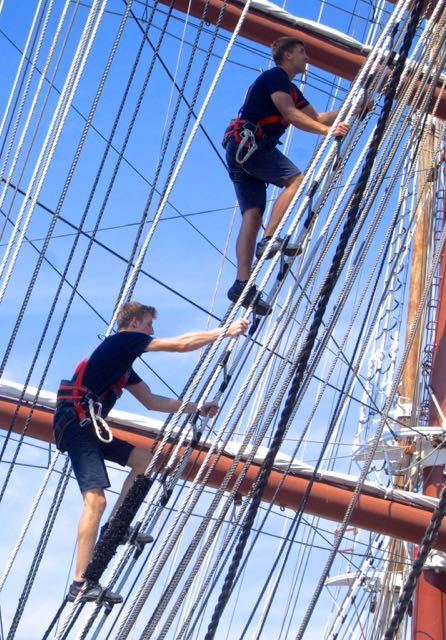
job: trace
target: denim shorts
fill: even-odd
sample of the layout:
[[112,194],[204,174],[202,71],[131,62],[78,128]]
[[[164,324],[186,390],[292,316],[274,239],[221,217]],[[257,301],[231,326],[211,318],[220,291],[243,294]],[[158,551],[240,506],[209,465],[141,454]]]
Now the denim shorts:
[[54,418],[54,427],[55,439],[57,448],[68,453],[81,492],[95,488],[106,488],[111,486],[105,465],[104,460],[114,462],[122,466],[126,466],[131,452],[135,447],[125,441],[115,437],[110,443],[104,443],[98,440],[91,425],[81,427],[74,408],[63,407],[56,410]]
[[274,143],[266,141],[259,147],[243,165],[238,164],[235,159],[238,143],[231,137],[226,147],[226,158],[230,177],[233,182],[242,215],[245,210],[252,208],[260,208],[262,215],[266,206],[266,190],[268,184],[273,184],[279,187],[284,187],[290,178],[301,174],[299,168],[277,149]]

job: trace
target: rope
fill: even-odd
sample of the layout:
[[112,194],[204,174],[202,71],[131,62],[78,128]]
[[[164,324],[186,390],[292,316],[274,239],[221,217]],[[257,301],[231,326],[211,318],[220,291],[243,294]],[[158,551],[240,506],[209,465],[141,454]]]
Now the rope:
[[[110,68],[125,22],[125,16],[119,29],[100,83],[82,134],[61,195],[58,202],[47,236],[34,271],[20,310],[0,367],[0,377],[4,370],[26,309],[30,297],[56,222],[70,184],[88,132],[89,124],[92,120]],[[29,382],[40,352],[66,278],[71,261],[79,238],[79,233],[74,242],[57,289],[53,299],[43,331],[24,385],[24,390]],[[44,372],[41,378],[37,392],[38,393],[41,389],[61,335],[64,324],[71,304],[74,298],[80,278],[86,263],[85,259],[73,287],[67,307],[51,349]],[[32,405],[21,434],[21,438],[15,452],[14,462],[17,457],[22,442],[30,422],[37,399],[35,399]],[[4,453],[9,437],[18,415],[19,407],[18,405],[10,424],[0,457],[0,461]],[[12,465],[4,482],[0,499],[3,497],[12,469]],[[81,229],[86,218],[86,212],[80,222]],[[24,398],[22,394],[19,404]]]
[[279,449],[308,362],[332,291],[339,276],[339,270],[343,254],[356,223],[360,204],[378,149],[379,144],[383,136],[399,81],[419,20],[423,0],[417,0],[399,57],[392,74],[385,100],[361,174],[353,194],[350,208],[326,282],[319,299],[313,322],[308,334],[298,362],[295,367],[294,377],[287,400],[276,431],[258,479],[256,489],[240,535],[239,541],[206,635],[204,640],[211,640],[215,635],[219,621],[230,595],[237,568],[241,560],[246,543],[273,465],[274,459]]
[[60,453],[56,452],[52,459],[38,492],[35,498],[26,522],[23,526],[9,561],[3,572],[0,582],[0,592],[1,592],[17,555],[19,551],[26,533],[38,507],[41,498],[45,490],[50,477],[54,469]]
[[[61,15],[45,66],[33,97],[32,103],[18,144],[17,149],[6,179],[3,176],[4,170],[1,171],[1,179],[6,183],[0,200],[0,207],[3,206],[7,193],[7,188],[11,183],[11,179],[25,142],[26,133],[30,126],[31,119],[33,112],[36,108],[37,100],[40,95],[43,83],[43,79],[46,74],[55,46],[59,38],[61,29],[63,28],[66,16],[69,6],[68,0],[66,0],[65,9]],[[27,165],[31,156],[33,146],[36,140],[40,123],[44,115],[50,96],[50,87],[48,88],[38,115],[35,114],[36,123],[28,144],[27,152],[26,152],[20,173],[17,179],[19,185],[24,176]],[[76,7],[66,30],[65,34],[58,57],[54,64],[54,68],[52,78],[47,81],[51,88],[53,81],[57,74],[63,54],[73,27],[77,8]],[[10,202],[7,216],[6,216],[0,236],[2,238],[6,226],[6,222],[10,220],[17,194],[16,189]],[[21,113],[19,113],[16,119],[16,126],[18,126]],[[16,235],[16,225],[14,225],[14,230],[13,234]],[[29,61],[34,69],[34,62]],[[8,166],[5,160],[4,167]]]
[[34,14],[33,19],[27,38],[24,49],[10,93],[1,124],[0,125],[0,136],[2,135],[5,124],[18,83],[24,64],[27,59],[27,52],[30,46],[32,36],[42,5],[43,0],[39,0]]
[[[21,227],[19,236],[8,267],[6,268],[16,234],[15,232],[11,237],[0,267],[0,277],[4,274],[3,283],[0,288],[0,303],[3,298],[5,292],[21,246],[32,216],[33,211],[62,131],[76,89],[81,77],[102,17],[106,2],[104,0],[102,8],[98,8],[99,0],[94,0],[86,25],[82,34],[80,43],[69,71],[60,100],[59,100],[33,172],[27,194],[27,198],[23,203],[16,221],[17,233]],[[28,210],[23,221],[22,220],[26,209]]]
[[117,310],[122,303],[126,301],[130,293],[134,287],[149,244],[154,232],[157,223],[163,212],[171,192],[197,132],[200,124],[214,91],[238,34],[251,4],[251,0],[247,0],[224,54],[207,93],[202,106],[184,148],[166,188],[160,203],[151,228],[144,241],[134,267],[121,294],[120,298],[117,302],[116,307],[106,335],[109,335],[115,322]]
[[37,549],[33,559],[31,565],[22,593],[19,598],[17,607],[7,638],[9,640],[13,639],[29,596],[51,533],[70,477],[69,468],[70,470],[70,464],[68,457],[63,467],[53,499],[49,509],[47,517],[42,530],[42,535],[37,544]]
[[[41,30],[35,53],[31,63],[27,60],[31,67],[18,110],[13,129],[10,137],[8,146],[0,173],[0,179],[3,179],[20,121],[28,94],[33,76],[37,66],[37,62],[51,15],[55,1],[51,0],[43,27]],[[3,206],[8,185],[9,178],[12,176],[19,157],[34,110],[53,54],[60,34],[60,29],[59,27],[56,31],[51,48],[48,54],[45,66],[40,78],[36,91],[33,94],[32,104],[28,112],[28,116],[19,141],[13,162],[9,170],[9,175],[0,200],[0,208]],[[65,19],[65,15],[69,5],[68,1],[57,26],[61,27]],[[21,55],[25,56],[25,52]],[[0,238],[3,236],[1,232]]]
[[427,529],[419,548],[419,551],[399,598],[389,625],[383,637],[383,640],[394,640],[408,607],[427,558],[431,550],[436,538],[443,519],[446,513],[446,487],[443,487],[439,499],[439,503],[432,516],[431,521]]
[[[174,129],[184,93],[191,71],[198,44],[205,21],[208,5],[207,1],[204,6],[199,26],[196,32],[195,39],[181,85],[179,89],[176,103],[171,116],[167,134],[165,134],[150,192],[144,207],[141,224],[134,240],[133,247],[130,254],[127,268],[123,277],[122,286],[117,298],[120,301],[137,251],[144,226],[163,165],[172,134]],[[225,3],[223,3],[210,45],[200,71],[200,75],[197,81],[193,97],[182,126],[173,155],[165,182],[165,186],[161,195],[161,200],[163,200],[171,179],[178,156],[183,143],[198,96],[215,42],[225,8]],[[161,216],[155,216],[149,234],[153,234]],[[133,287],[127,292],[127,300],[132,296]],[[120,303],[117,302],[116,313]],[[147,243],[146,250],[149,248]]]

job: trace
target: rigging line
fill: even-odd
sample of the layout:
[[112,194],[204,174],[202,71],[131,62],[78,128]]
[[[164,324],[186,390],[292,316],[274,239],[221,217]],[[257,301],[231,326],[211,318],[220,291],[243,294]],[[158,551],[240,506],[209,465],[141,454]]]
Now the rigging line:
[[[105,317],[100,314],[99,312],[77,288],[76,290],[76,294],[98,318],[107,326],[108,322]],[[140,360],[144,365],[153,374],[176,396],[178,396],[177,392],[170,386],[167,382],[147,361],[140,357]],[[44,261],[57,273],[70,288],[74,290],[74,286],[50,260],[46,257],[44,257]],[[33,247],[36,252],[40,254],[39,248],[30,240],[26,237],[26,241]],[[6,214],[0,210],[0,211],[4,216]],[[12,221],[8,221],[12,224]],[[2,461],[0,457],[0,462]]]
[[[96,0],[95,9],[91,11],[82,33],[78,47],[66,79],[63,92],[58,102],[39,154],[39,157],[34,168],[28,189],[27,198],[20,209],[19,215],[16,225],[25,216],[18,242],[14,250],[5,274],[3,284],[0,289],[0,301],[2,300],[18,255],[26,231],[31,219],[34,208],[52,159],[68,114],[68,108],[81,77],[100,23],[105,5],[105,0],[102,5],[102,10],[98,5],[100,0]],[[0,275],[4,272],[10,251],[9,245],[0,268]],[[15,237],[14,233],[9,241],[12,242]]]
[[[237,49],[255,54],[265,60],[269,60],[269,55],[257,48],[246,43],[236,43],[234,48]],[[244,69],[255,72],[259,72],[259,68],[233,60],[229,60],[228,64]],[[171,20],[183,25],[186,23],[187,19],[177,15],[172,15]],[[166,32],[169,37],[174,40],[181,41],[182,39],[174,33],[167,30]],[[219,33],[217,37],[218,40],[224,42],[229,42],[229,38],[223,34]],[[166,15],[166,12],[161,6],[156,9],[158,15]],[[187,23],[190,29],[196,29],[199,27],[191,21]],[[203,28],[203,33],[207,35],[212,35],[213,31],[210,29]],[[207,48],[201,47],[197,47],[196,49],[202,53],[207,53]],[[210,56],[217,59],[221,59],[221,56],[217,53],[212,52]],[[139,22],[144,24],[147,20],[139,16]],[[160,30],[160,28],[155,24],[152,25],[153,30]],[[189,46],[192,46],[189,40],[184,39],[184,43]],[[91,6],[84,2],[80,2],[81,6],[87,7]],[[121,15],[119,12],[110,12],[116,15]]]
[[[7,190],[11,178],[19,161],[28,131],[31,126],[32,119],[37,108],[38,100],[43,89],[45,79],[66,19],[69,4],[67,0],[58,22],[43,70],[40,74],[40,78],[36,88],[32,95],[32,99],[11,165],[8,169],[8,173],[0,200],[0,208],[4,204],[7,194]],[[24,175],[37,136],[42,119],[50,97],[49,88],[44,96],[40,111],[35,117],[34,130],[31,135],[25,155],[22,169],[17,179],[19,185]],[[19,112],[3,166],[0,172],[0,177],[3,178],[8,163],[8,159],[11,152],[30,85],[35,69],[44,34],[42,34],[39,43],[39,47],[31,65],[31,73],[25,88],[25,94],[22,98]],[[54,64],[53,78],[56,76],[75,21],[76,10],[71,17],[63,39],[59,54]],[[15,191],[9,204],[8,219],[13,209],[16,197]],[[0,235],[2,237],[6,224],[5,220]],[[17,231],[15,227],[11,238],[15,238]],[[49,16],[47,16],[44,27],[46,29]]]
[[320,324],[321,319],[328,304],[330,292],[338,278],[343,253],[347,247],[349,237],[353,232],[357,220],[360,202],[377,150],[380,139],[384,133],[385,124],[389,116],[398,81],[402,74],[404,61],[406,57],[418,23],[421,0],[417,0],[405,41],[405,45],[395,67],[378,123],[353,198],[352,202],[326,283],[319,300],[314,319],[295,369],[294,379],[272,443],[259,476],[256,488],[231,565],[225,579],[225,582],[206,635],[206,640],[214,638],[218,624],[231,592],[233,583],[262,495],[284,432],[303,378],[306,364],[311,353]]
[[[152,184],[137,168],[134,164],[123,155],[122,159],[124,163],[136,173],[144,182],[150,186],[152,186]],[[104,141],[110,144],[112,149],[118,154],[120,154],[118,148],[111,144],[110,139],[105,136],[92,122],[89,127]],[[4,36],[16,50],[22,53],[20,48],[12,41],[2,29],[0,29],[0,34]],[[70,108],[76,113],[85,121],[86,117],[73,103]],[[186,216],[169,201],[167,204],[181,217],[185,217]],[[60,91],[51,80],[45,77],[45,81],[48,82],[53,90],[60,95]],[[42,73],[38,67],[36,67],[38,73],[42,75]],[[157,195],[161,195],[160,191],[156,190]],[[69,1],[73,2],[76,0],[71,0]],[[205,238],[209,241],[209,239]]]
[[[38,261],[35,268],[24,300],[0,368],[0,377],[3,372],[15,339],[39,271],[43,262],[44,252],[49,243],[50,237],[57,221],[57,214],[60,210],[73,175],[88,131],[88,120],[84,128],[80,141],[67,178],[47,234],[46,244],[40,253]],[[77,236],[68,259],[63,276],[59,283],[58,291],[54,297],[46,320],[44,329],[30,367],[25,385],[27,385],[37,360],[60,295],[64,282],[79,236]],[[92,119],[108,73],[121,34],[123,29],[125,20],[124,19],[113,46],[104,72],[89,114],[89,119]],[[69,306],[68,304],[57,335],[52,345],[50,352],[38,389],[41,389],[54,354],[67,316]],[[21,438],[22,442],[29,424],[37,400],[37,396],[32,404],[23,428]],[[74,299],[80,277],[85,267],[84,261],[76,282],[70,297],[70,302]],[[19,408],[18,404],[8,431],[9,436],[18,414]],[[12,470],[12,467],[5,480],[0,498],[3,496]],[[70,68],[70,74],[77,67],[74,59]],[[93,32],[93,36],[99,25],[100,12]],[[88,46],[83,51],[85,63],[85,53],[88,57],[89,50]],[[0,456],[0,460],[3,455],[7,441],[6,439]],[[87,25],[92,22],[90,19],[84,29],[84,34],[88,32]],[[87,214],[83,215],[80,224],[81,228]],[[21,230],[23,238],[26,232],[26,228]],[[82,72],[82,62],[77,70]],[[21,443],[17,448],[15,456],[17,456]],[[65,86],[69,83],[67,78]],[[38,197],[38,193],[36,193],[36,202]],[[106,5],[104,1],[102,8]]]
[[[37,201],[37,205],[45,211],[54,217],[57,215],[57,219],[76,231],[76,235],[80,235],[83,236],[121,261],[126,263],[129,261],[116,251],[105,244],[96,238],[95,235],[98,229],[94,228],[92,232],[88,232],[68,220],[45,205],[39,201]],[[160,280],[143,269],[141,269],[141,273],[170,292],[176,295],[183,300],[221,323],[221,318],[218,316],[213,314],[208,310]],[[15,187],[11,182],[11,186],[16,189],[21,195],[25,195],[24,191]]]
[[[214,209],[210,209],[178,215],[164,216],[160,222],[179,220],[186,218],[204,215],[209,213],[226,212],[229,210],[233,210],[233,206],[229,207],[223,207]],[[130,222],[128,223],[111,225],[109,226],[102,226],[98,229],[98,233],[103,233],[110,231],[132,228],[138,226],[140,222]],[[77,234],[69,232],[65,233],[52,234],[52,239],[60,239],[69,238],[74,236]],[[30,238],[26,238],[26,242],[40,242],[44,240],[43,236]],[[92,229],[87,229],[84,233],[91,233]],[[0,243],[0,248],[6,246],[6,243]],[[228,261],[235,266],[234,262],[228,258]],[[226,257],[223,250],[222,257]],[[2,214],[5,216],[7,215],[2,210]],[[152,220],[148,220],[149,224]]]
[[434,513],[419,548],[417,556],[413,563],[411,570],[400,595],[391,620],[389,625],[383,637],[383,640],[393,640],[403,619],[417,584],[425,563],[435,541],[443,518],[446,512],[446,487],[443,487],[440,495],[439,504]]
[[[194,45],[191,51],[173,112],[170,118],[170,122],[167,132],[163,134],[164,139],[156,168],[152,187],[145,203],[140,227],[135,237],[133,247],[130,254],[129,263],[123,277],[113,316],[114,318],[121,303],[130,299],[138,276],[136,268],[129,287],[126,286],[132,269],[131,265],[138,251],[140,241],[154,194],[154,188],[158,182],[172,136],[184,93],[191,71],[201,33],[208,7],[208,0],[206,0],[200,25],[196,33]],[[154,234],[165,205],[165,196],[168,190],[172,188],[171,180],[174,173],[175,166],[185,137],[192,114],[193,109],[198,99],[199,94],[210,59],[210,54],[215,44],[216,34],[219,30],[221,18],[224,12],[225,4],[223,4],[216,26],[214,35],[209,46],[209,50],[202,65],[199,77],[195,83],[195,88],[191,104],[184,120],[182,129],[178,137],[176,147],[172,156],[161,197],[161,203],[146,237],[143,248],[138,257],[141,266],[147,251],[150,240]],[[201,124],[202,117],[195,116],[195,125]]]
[[[402,360],[395,377],[395,381],[389,394],[389,399],[386,405],[383,417],[373,439],[372,445],[367,459],[364,464],[360,477],[351,502],[348,508],[340,531],[345,530],[353,509],[359,496],[360,489],[365,478],[373,456],[379,442],[384,426],[386,413],[390,412],[390,406],[400,380],[403,366],[413,342],[415,333],[419,323],[427,298],[427,284],[423,291],[420,304],[413,322]],[[335,541],[333,549],[322,575],[327,575],[335,555],[340,543],[340,539]],[[440,249],[435,254],[428,281],[432,280],[434,273],[438,266],[440,257]],[[440,246],[443,246],[446,239],[446,228],[442,233]],[[313,600],[317,599],[321,589],[321,584],[320,582]],[[312,608],[311,603],[304,621],[307,623],[308,616]],[[419,7],[419,2],[416,3],[414,11]],[[304,622],[301,628],[303,633]]]
[[60,508],[69,480],[69,472],[70,463],[67,457],[61,476],[60,475],[58,484],[56,488],[52,502],[49,508],[47,517],[44,523],[41,536],[37,544],[35,553],[30,566],[23,590],[19,598],[16,610],[8,633],[7,640],[13,640],[27,601],[29,596],[52,531],[56,517]]
[[[325,447],[322,447],[322,452],[317,461],[317,464],[310,480],[309,486],[304,495],[294,520],[293,525],[295,527],[293,537],[296,533],[301,521],[305,505],[312,487],[313,483],[316,478],[318,469],[322,461],[323,452]],[[340,402],[340,398],[338,401],[338,405],[331,420],[331,426],[327,431],[325,442],[327,444],[331,433],[337,420],[337,416],[339,412]],[[274,594],[273,594],[266,612],[267,615],[272,605]],[[255,543],[256,539],[255,537],[251,544],[250,550],[246,553],[249,555]],[[360,331],[357,339],[357,343],[355,349],[357,349],[362,331]],[[279,573],[282,575],[285,567],[285,560]],[[275,564],[271,570],[270,577],[272,572],[277,564],[279,557],[275,563]],[[381,264],[382,269],[385,260],[385,256],[384,254]],[[345,387],[348,374],[346,374],[343,387]],[[286,559],[290,552],[290,548],[286,554]],[[274,593],[276,592],[278,585],[277,581]],[[365,319],[362,326],[363,330],[364,328]],[[266,590],[266,584],[265,582],[264,590]],[[375,287],[377,282],[378,278],[375,281]],[[277,489],[279,492],[280,486]],[[293,455],[294,458],[296,450]],[[291,527],[290,529],[290,536],[291,534]],[[246,557],[245,562],[248,561]],[[265,519],[263,523],[265,525]]]
[[[146,33],[145,36],[146,41],[154,52],[163,68],[179,93],[179,95],[190,111],[192,116],[197,120],[197,115],[190,103],[185,96],[183,91],[180,87],[161,56],[157,50],[156,52],[153,44]],[[221,153],[212,140],[210,136],[207,132],[204,126],[200,123],[199,127],[205,136],[211,147],[225,168],[227,168],[226,162]],[[132,10],[130,13],[140,30],[143,31],[142,27],[138,18]],[[127,5],[127,0],[122,1]],[[199,48],[194,44],[195,49]]]
[[[27,60],[27,67],[29,63],[28,60],[27,52],[30,45],[32,34],[35,28],[38,17],[42,4],[42,0],[39,0],[27,38],[22,56],[14,81],[4,113],[2,121],[0,125],[0,136],[2,135],[5,124],[12,101],[13,95],[16,91],[17,86],[25,60]],[[34,48],[35,40],[37,36],[37,30],[31,50]],[[40,15],[40,21],[42,20],[43,11]],[[23,78],[24,80],[25,75],[24,73]],[[3,153],[3,146],[1,151]],[[39,22],[39,28],[41,23]],[[47,2],[45,4],[46,7]],[[17,98],[18,100],[18,93]]]
[[[21,81],[17,91],[15,100],[8,123],[0,150],[0,157],[2,157],[6,143],[17,107],[20,95],[22,94],[23,87],[30,63],[30,58],[26,55],[26,66],[22,75]],[[48,0],[46,0],[44,9],[40,14],[39,23],[37,26],[29,54],[31,55],[35,47],[38,35],[40,31],[44,13],[48,4]],[[0,129],[0,137],[2,136],[3,130],[3,126],[6,120],[9,107],[7,104]],[[10,98],[15,91],[15,83],[20,73],[20,64],[13,87],[11,91]],[[21,56],[25,56],[23,52]],[[25,51],[27,47],[25,44]]]
[[[193,301],[148,273],[144,269],[140,272],[192,305],[196,307],[220,322],[221,318],[212,314],[204,308],[200,306]],[[99,313],[77,289],[76,293],[99,318],[106,324],[108,324],[107,320]],[[126,262],[125,258],[109,247],[98,240],[94,239],[96,244],[121,260]],[[84,231],[80,231],[78,227],[60,215],[58,219],[74,229],[81,232],[81,234],[90,239],[89,232]],[[143,358],[142,361],[175,395],[178,395]],[[369,405],[360,399],[352,395],[348,394],[349,398],[366,407],[377,408],[375,404]],[[56,213],[41,203],[37,202],[38,206],[54,216]],[[59,275],[63,274],[45,256],[45,260]],[[37,252],[41,252],[28,238],[27,240]],[[339,388],[331,383],[327,385],[333,389],[339,391]],[[314,378],[321,382],[327,381],[314,374]],[[64,280],[74,290],[74,286],[65,277]],[[334,336],[332,338],[336,346],[338,346]],[[343,354],[346,364],[350,366],[346,358]],[[282,358],[281,354],[275,353],[277,357]],[[18,189],[18,192],[24,194],[22,190]],[[401,422],[395,419],[396,424]],[[305,294],[308,300],[307,294]]]
[[[8,562],[4,570],[0,580],[0,592],[1,592],[17,555],[19,551],[27,531],[36,511],[51,475],[54,469],[59,456],[59,452],[56,452],[38,491],[30,510],[27,520],[25,522],[19,535],[15,546]],[[62,473],[69,475],[70,471],[65,465]]]
[[[164,199],[172,188],[175,181],[174,175],[176,170],[177,175],[186,156],[188,143],[190,145],[197,128],[193,129],[178,165],[174,167],[180,152],[192,114],[192,108],[196,103],[210,59],[211,53],[215,45],[216,37],[220,28],[220,23],[226,7],[226,0],[225,0],[220,11],[205,60],[202,65],[200,75],[197,81],[191,105],[184,122],[166,179],[160,205],[156,215],[157,220],[153,222],[138,259],[142,262],[154,231],[165,205]],[[198,43],[207,9],[206,3],[203,9],[203,18],[197,31],[193,50],[182,82],[181,93],[178,97],[171,123],[163,146],[162,155],[163,159],[173,131],[173,127],[181,102],[181,95],[184,91],[191,70],[192,62],[196,52],[195,47]],[[126,286],[122,288],[119,296],[121,300],[130,297],[135,286],[138,273],[136,269],[130,278],[129,285],[125,293]],[[205,104],[196,119],[194,127],[199,125],[204,114]],[[144,212],[147,213],[153,196],[152,191],[147,201]],[[210,89],[205,100],[209,101],[215,87],[216,82]],[[135,242],[132,258],[136,255],[138,238]],[[156,177],[157,182],[161,166],[161,162],[157,166]],[[130,264],[124,278],[129,278],[130,270]],[[219,74],[218,71],[215,80],[218,80]],[[225,62],[222,60],[221,70]]]
[[[171,176],[168,184],[165,189],[165,193],[159,205],[155,219],[140,251],[134,268],[123,291],[120,299],[117,305],[125,301],[135,286],[138,275],[146,252],[158,220],[161,216],[180,171],[184,163],[187,154],[215,89],[231,50],[250,5],[250,0],[247,0],[236,27],[213,79],[183,151]],[[116,314],[116,310],[110,324],[110,328],[114,323]],[[219,18],[224,14],[220,13],[219,17]]]

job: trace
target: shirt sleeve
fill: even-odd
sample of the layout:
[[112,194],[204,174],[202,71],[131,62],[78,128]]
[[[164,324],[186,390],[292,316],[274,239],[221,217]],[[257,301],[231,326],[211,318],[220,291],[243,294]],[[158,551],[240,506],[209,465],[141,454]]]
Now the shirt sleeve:
[[130,386],[142,382],[142,380],[138,374],[132,369],[130,370],[130,374],[126,384],[126,386]]
[[293,83],[292,82],[292,86],[296,92],[296,96],[295,105],[297,109],[301,110],[310,104],[305,98],[303,94],[297,86]]
[[270,95],[278,91],[289,93],[290,89],[290,82],[286,73],[282,69],[275,67],[264,77],[267,90]]

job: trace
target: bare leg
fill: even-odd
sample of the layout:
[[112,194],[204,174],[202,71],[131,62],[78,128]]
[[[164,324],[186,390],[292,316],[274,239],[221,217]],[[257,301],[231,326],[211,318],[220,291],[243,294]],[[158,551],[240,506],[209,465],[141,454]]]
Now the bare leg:
[[137,475],[143,474],[150,462],[151,456],[146,450],[136,446],[131,452],[126,466],[131,466],[131,471],[127,477],[123,485],[119,496],[108,519],[110,520],[124,500]]
[[250,276],[257,235],[261,225],[261,210],[258,208],[252,208],[244,211],[242,218],[242,222],[236,245],[237,267],[237,279],[242,280],[248,280]]
[[78,526],[78,545],[75,574],[74,580],[82,581],[84,572],[91,558],[96,540],[100,521],[106,505],[106,500],[102,488],[94,488],[84,492],[83,496],[84,500],[84,504]]
[[298,174],[290,179],[286,187],[279,195],[273,207],[270,218],[264,236],[271,237],[275,232],[287,209],[304,178],[304,174]]

